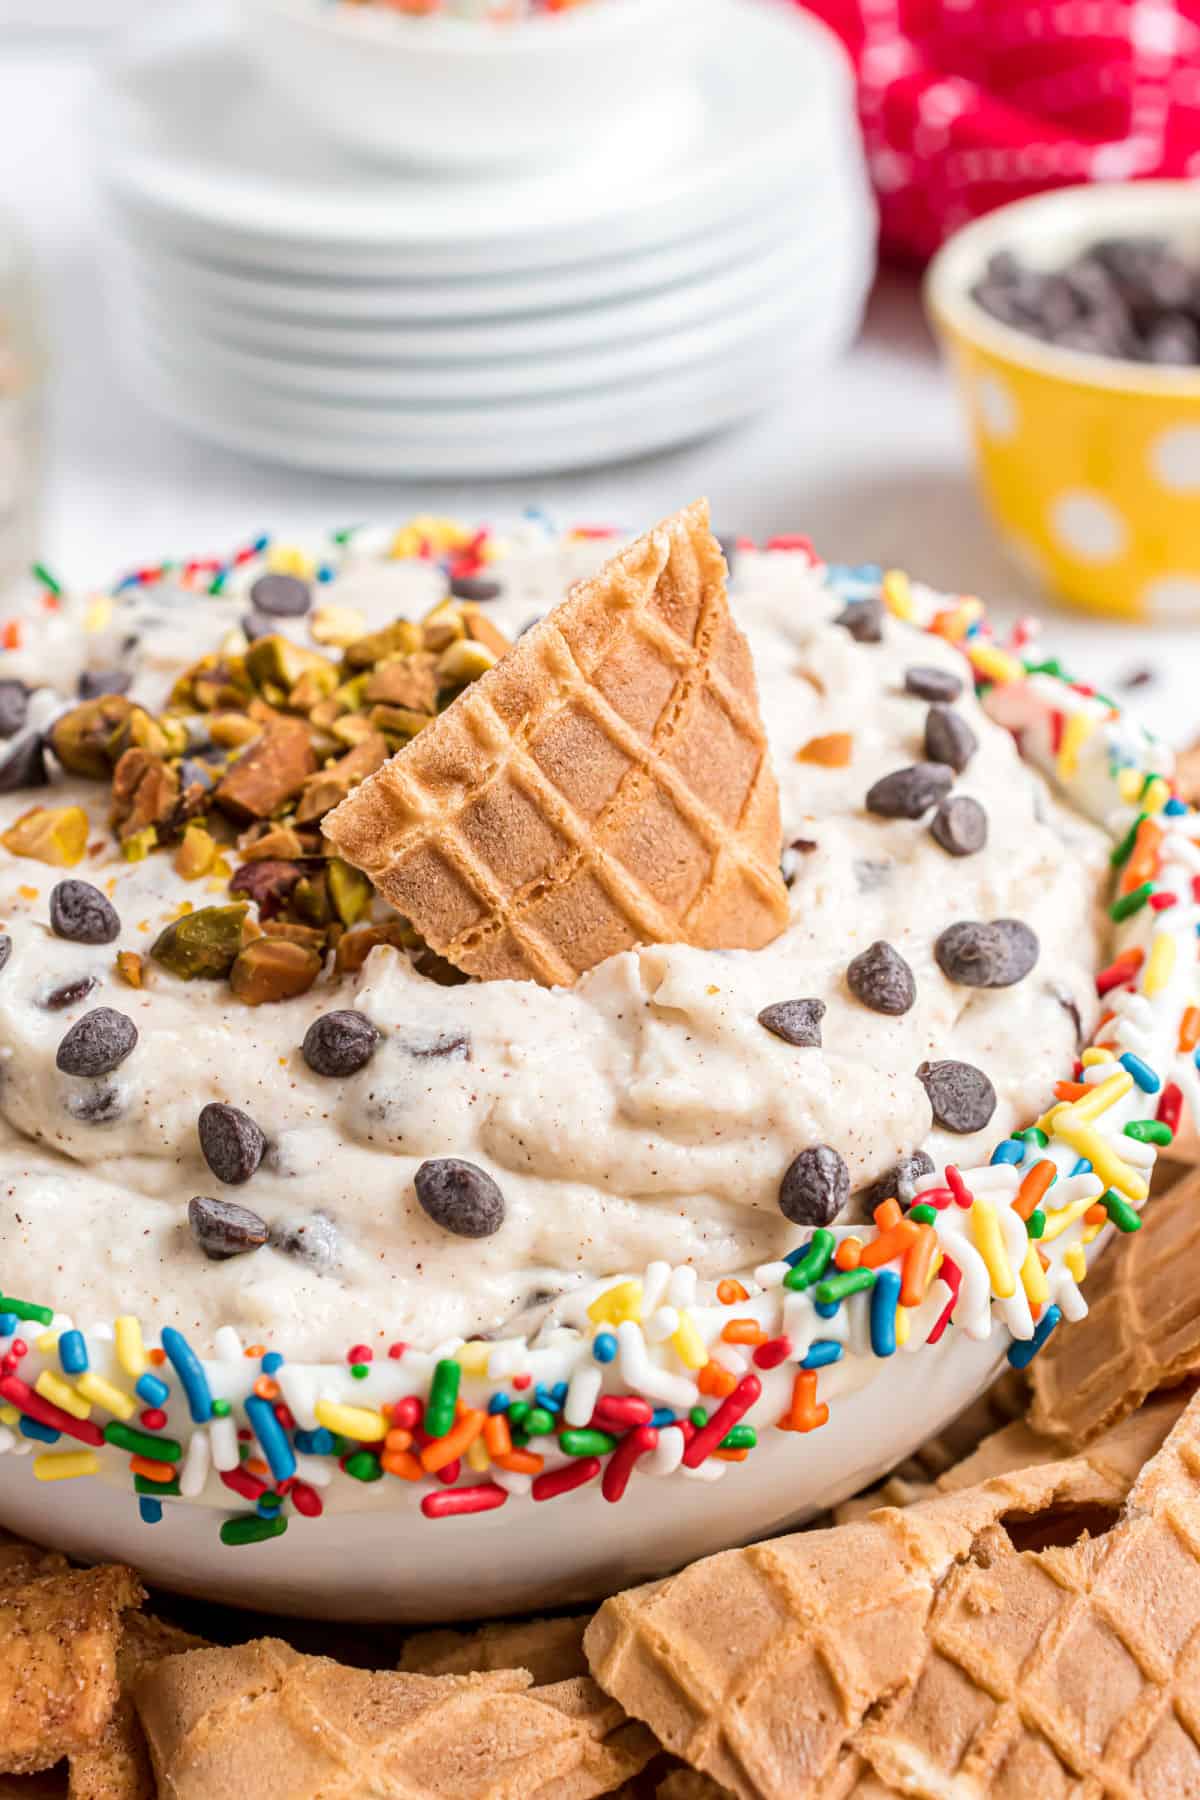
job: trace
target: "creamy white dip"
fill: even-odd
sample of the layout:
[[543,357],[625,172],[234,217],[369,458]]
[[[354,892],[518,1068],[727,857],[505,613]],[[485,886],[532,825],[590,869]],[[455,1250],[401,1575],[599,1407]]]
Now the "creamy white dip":
[[[181,901],[210,905],[226,896],[174,874],[169,853],[125,864],[106,825],[108,787],[71,780],[0,800],[0,830],[31,804],[85,804],[94,823],[88,855],[70,871],[0,853],[0,921],[13,946],[0,980],[0,1289],[57,1305],[83,1324],[127,1312],[175,1322],[201,1346],[221,1322],[286,1341],[291,1357],[340,1356],[349,1344],[532,1330],[552,1296],[660,1257],[710,1276],[772,1259],[798,1240],[778,1206],[780,1177],[800,1150],[821,1143],[839,1151],[858,1190],[918,1147],[968,1166],[1042,1109],[1094,1017],[1106,848],[1100,832],[1060,807],[967,690],[956,703],[980,744],[953,791],[977,798],[989,817],[986,849],[954,859],[933,841],[926,822],[869,816],[863,798],[877,778],[920,758],[927,704],[902,689],[907,666],[966,667],[951,647],[889,619],[882,644],[859,643],[833,621],[842,606],[798,555],[741,555],[730,598],[752,648],[782,801],[785,841],[812,845],[784,857],[793,878],[791,927],[763,951],[722,953],[661,945],[611,958],[567,991],[503,982],[443,988],[417,974],[399,951],[377,948],[358,977],[323,977],[302,999],[248,1010],[223,982],[182,982],[155,965],[140,993],[116,976],[116,951],[145,951]],[[69,698],[81,663],[110,664],[135,635],[136,696],[161,705],[174,675],[237,625],[245,600],[151,590],[119,605],[112,627],[84,642],[75,613],[31,617],[23,649],[0,659],[0,675],[58,684]],[[1017,986],[989,991],[950,984],[934,962],[934,939],[953,921],[1021,917],[1041,940],[1038,964]],[[504,1227],[485,1241],[449,1237],[416,1204],[412,1175],[423,1158],[462,1156],[492,1173],[507,1202]],[[370,627],[424,611],[444,590],[429,566],[357,557],[317,598],[362,609]],[[515,553],[495,568],[505,591],[489,610],[511,634],[604,560],[605,545]],[[269,1152],[248,1184],[222,1190],[198,1150],[197,1113],[215,1099],[243,1108],[266,1132]],[[272,1245],[223,1263],[206,1260],[187,1229],[188,1199],[214,1193],[250,1207],[305,1254]],[[956,1058],[986,1072],[998,1098],[987,1128],[969,1137],[934,1130],[919,1064]],[[136,1049],[112,1075],[89,1080],[58,1073],[54,1056],[66,1029],[101,1004],[128,1014],[140,1034]],[[370,1064],[348,1080],[321,1079],[298,1051],[310,1021],[332,1008],[359,1008],[384,1035]],[[48,895],[63,874],[89,879],[112,898],[123,927],[116,944],[96,947],[58,940],[48,928]],[[847,989],[846,964],[878,938],[898,949],[916,976],[916,1004],[900,1018],[868,1010]],[[822,1048],[796,1048],[756,1022],[768,1003],[811,996],[825,1002]],[[832,769],[796,759],[812,738],[840,731],[852,735],[850,763]],[[47,995],[87,974],[97,983],[79,1003],[48,1011]]]

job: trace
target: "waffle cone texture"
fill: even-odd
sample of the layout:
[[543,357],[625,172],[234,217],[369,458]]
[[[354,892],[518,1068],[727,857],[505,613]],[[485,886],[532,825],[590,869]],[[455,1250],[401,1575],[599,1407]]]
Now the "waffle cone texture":
[[471,976],[566,985],[610,955],[642,943],[681,942],[708,948],[759,948],[786,926],[789,906],[779,869],[780,811],[748,646],[729,615],[724,557],[710,530],[706,504],[699,501],[624,549],[592,580],[584,582],[411,742],[328,816],[324,832],[339,855],[359,867],[437,952]]

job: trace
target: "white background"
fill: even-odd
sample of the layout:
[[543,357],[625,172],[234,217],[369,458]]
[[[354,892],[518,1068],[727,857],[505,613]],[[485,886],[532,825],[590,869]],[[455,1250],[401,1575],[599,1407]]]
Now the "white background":
[[[875,294],[862,340],[845,360],[820,375],[784,376],[771,413],[719,439],[683,451],[601,471],[533,483],[395,484],[302,475],[219,452],[152,418],[129,392],[113,359],[98,278],[106,227],[88,172],[85,102],[101,46],[76,37],[12,30],[55,12],[56,0],[0,0],[0,136],[0,200],[33,241],[39,260],[53,348],[46,499],[42,532],[46,560],[71,585],[103,584],[130,565],[183,555],[219,553],[263,529],[283,533],[366,520],[397,520],[423,509],[479,520],[511,514],[531,500],[545,505],[560,522],[642,526],[702,492],[709,495],[717,528],[763,538],[774,531],[806,531],[829,559],[893,562],[942,587],[980,592],[1002,618],[1047,605],[1008,564],[990,532],[972,488],[965,431],[921,316],[915,280],[886,275]],[[1138,704],[1157,728],[1185,743],[1200,733],[1199,630],[1136,630],[1057,613],[1047,616],[1047,636],[1080,674],[1107,686],[1136,666],[1154,670],[1155,682],[1139,691]],[[122,11],[116,0],[89,0],[90,7]]]

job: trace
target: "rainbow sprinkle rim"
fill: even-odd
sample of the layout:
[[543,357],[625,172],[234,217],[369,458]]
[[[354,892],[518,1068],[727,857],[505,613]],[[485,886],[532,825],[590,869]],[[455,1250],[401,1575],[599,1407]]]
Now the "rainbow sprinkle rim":
[[[596,1482],[608,1502],[624,1498],[633,1472],[714,1480],[751,1456],[763,1430],[806,1433],[827,1424],[830,1404],[817,1396],[822,1371],[839,1364],[865,1384],[883,1360],[939,1342],[951,1326],[977,1341],[991,1337],[998,1315],[1013,1366],[1025,1367],[1060,1323],[1085,1316],[1086,1249],[1107,1229],[1138,1231],[1158,1148],[1169,1146],[1186,1102],[1200,1118],[1200,1008],[1193,988],[1200,909],[1200,818],[1172,792],[1164,749],[1111,702],[1040,656],[1028,621],[999,645],[977,599],[951,602],[892,570],[822,567],[805,537],[772,538],[766,552],[804,557],[844,601],[880,596],[894,616],[955,644],[968,659],[983,706],[1074,805],[1106,829],[1113,843],[1115,956],[1096,982],[1106,1007],[1093,1039],[1039,1120],[998,1144],[984,1167],[934,1171],[905,1212],[894,1198],[875,1208],[874,1225],[816,1230],[782,1259],[700,1289],[694,1269],[653,1262],[640,1274],[603,1280],[569,1299],[560,1323],[537,1340],[453,1341],[426,1351],[396,1341],[381,1355],[358,1343],[339,1365],[302,1365],[223,1326],[206,1358],[170,1325],[152,1343],[131,1315],[86,1333],[48,1306],[0,1294],[0,1452],[30,1456],[35,1479],[131,1478],[143,1521],[154,1524],[175,1498],[231,1508],[219,1536],[230,1547],[281,1536],[292,1514],[315,1519],[337,1474],[361,1484],[403,1481],[428,1520],[496,1509],[515,1496],[544,1502]],[[235,572],[292,566],[303,553],[262,536],[223,562],[200,560],[139,569],[88,605],[102,623],[115,595],[168,580],[188,590],[219,595]],[[501,541],[443,519],[419,519],[377,538],[379,555],[431,559],[456,576],[471,575],[505,553]],[[329,582],[349,544],[362,553],[368,533],[333,533],[311,576]],[[50,610],[62,604],[59,583],[40,565],[34,572]],[[20,622],[0,623],[0,646],[20,648]],[[616,531],[584,526],[566,539],[615,537]],[[554,536],[542,515],[530,514],[529,531]]]

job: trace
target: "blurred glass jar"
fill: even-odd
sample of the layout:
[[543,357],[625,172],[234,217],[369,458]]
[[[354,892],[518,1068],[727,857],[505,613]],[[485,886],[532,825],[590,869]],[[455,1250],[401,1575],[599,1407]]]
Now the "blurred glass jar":
[[37,551],[42,477],[42,404],[45,386],[45,357],[36,284],[28,248],[12,221],[0,213],[0,594],[25,574]]

